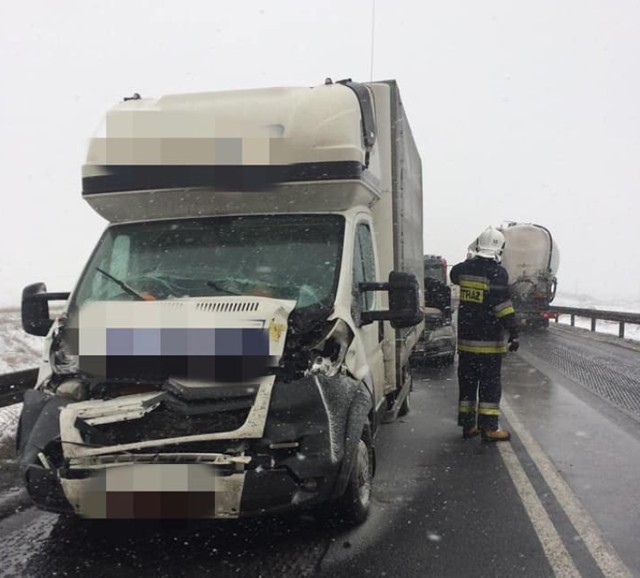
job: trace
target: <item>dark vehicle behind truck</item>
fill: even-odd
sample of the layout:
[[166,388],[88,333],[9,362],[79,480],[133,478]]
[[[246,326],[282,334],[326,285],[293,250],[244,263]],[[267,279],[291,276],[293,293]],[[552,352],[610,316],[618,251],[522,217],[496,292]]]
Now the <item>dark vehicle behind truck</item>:
[[413,354],[414,361],[420,363],[435,362],[450,366],[454,360],[456,349],[456,335],[452,320],[451,288],[448,284],[447,263],[444,257],[436,255],[424,255],[424,307],[425,321],[424,330]]

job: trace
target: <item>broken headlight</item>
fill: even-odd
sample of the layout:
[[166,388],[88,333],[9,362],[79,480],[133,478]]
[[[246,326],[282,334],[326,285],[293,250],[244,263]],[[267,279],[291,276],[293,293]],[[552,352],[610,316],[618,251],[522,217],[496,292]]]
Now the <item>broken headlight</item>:
[[79,357],[77,353],[73,352],[68,342],[65,338],[65,333],[63,327],[60,327],[57,332],[53,335],[49,355],[50,364],[53,372],[59,375],[70,375],[79,373]]
[[343,369],[345,357],[353,338],[353,333],[347,324],[342,319],[337,319],[326,335],[316,344],[312,348],[312,360],[311,365],[307,372],[307,375],[313,375],[317,374],[329,376],[333,376],[344,370]]

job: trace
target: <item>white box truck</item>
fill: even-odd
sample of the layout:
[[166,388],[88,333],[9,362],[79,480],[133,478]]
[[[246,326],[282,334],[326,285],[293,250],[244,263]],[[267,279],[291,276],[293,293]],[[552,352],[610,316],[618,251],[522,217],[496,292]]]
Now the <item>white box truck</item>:
[[[375,461],[374,440],[380,424],[406,410],[411,383],[409,357],[422,328],[421,291],[423,277],[421,164],[395,81],[360,83],[329,80],[313,88],[277,88],[126,99],[108,112],[103,127],[91,141],[83,173],[83,198],[109,222],[71,295],[47,293],[44,283],[34,283],[23,290],[22,323],[28,333],[48,336],[36,387],[26,392],[18,436],[18,452],[28,491],[37,507],[92,518],[234,518],[332,502],[349,523],[363,522],[369,510]],[[63,316],[50,320],[49,300],[67,300]]]

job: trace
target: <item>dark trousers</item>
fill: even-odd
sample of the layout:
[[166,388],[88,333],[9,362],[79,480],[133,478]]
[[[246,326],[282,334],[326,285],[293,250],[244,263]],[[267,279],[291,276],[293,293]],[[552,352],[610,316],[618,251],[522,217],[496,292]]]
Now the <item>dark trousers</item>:
[[498,430],[499,410],[499,405],[501,397],[501,374],[502,354],[484,354],[460,352],[458,369],[459,397],[458,425],[466,429],[476,426],[483,430]]

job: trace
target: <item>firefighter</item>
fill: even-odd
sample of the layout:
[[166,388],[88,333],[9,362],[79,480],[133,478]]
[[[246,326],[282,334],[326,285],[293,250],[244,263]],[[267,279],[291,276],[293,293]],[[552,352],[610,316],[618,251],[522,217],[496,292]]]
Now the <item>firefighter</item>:
[[502,358],[507,351],[517,351],[519,344],[514,308],[510,299],[507,272],[500,264],[506,238],[496,229],[489,226],[470,246],[467,260],[452,267],[450,276],[453,283],[460,286],[460,301],[458,313],[458,342],[459,362],[458,369],[459,391],[458,425],[462,427],[464,439],[481,435],[484,441],[509,441],[510,433],[499,428],[499,405],[501,397],[501,370]]

